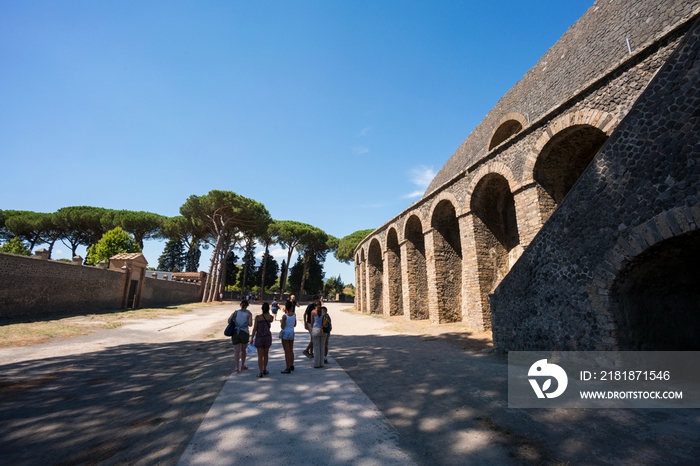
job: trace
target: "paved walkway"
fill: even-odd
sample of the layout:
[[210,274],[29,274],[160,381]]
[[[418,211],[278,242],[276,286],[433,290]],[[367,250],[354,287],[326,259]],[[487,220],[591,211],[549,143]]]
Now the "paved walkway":
[[[507,408],[507,368],[505,355],[482,353],[470,332],[448,326],[437,328],[411,322],[411,331],[400,331],[406,321],[340,312],[347,305],[329,304],[334,324],[330,345],[330,362],[325,369],[312,369],[312,361],[300,355],[309,339],[302,326],[297,328],[295,373],[281,375],[284,365],[279,339],[273,342],[268,377],[257,379],[256,358],[247,362],[250,370],[232,375],[232,345],[220,334],[235,304],[196,310],[187,314],[131,323],[118,329],[21,348],[0,348],[0,464],[18,465],[53,464],[215,465],[220,464],[285,465],[477,465],[546,465],[577,464],[635,465],[696,464],[700,453],[700,418],[695,410],[524,410]],[[259,314],[259,306],[252,306],[253,314]]]
[[[398,435],[378,409],[331,357],[323,369],[313,369],[311,360],[301,355],[309,340],[308,334],[299,323],[296,329],[295,352],[298,356],[293,374],[281,374],[285,366],[283,350],[277,339],[270,350],[269,375],[263,378],[257,378],[257,358],[255,354],[246,362],[250,370],[232,374],[218,396],[178,464],[183,465],[231,465],[233,460],[249,465],[412,465],[412,460],[397,445]],[[340,320],[339,305],[330,305],[331,310]],[[279,322],[274,322],[272,332],[276,336],[280,326]]]

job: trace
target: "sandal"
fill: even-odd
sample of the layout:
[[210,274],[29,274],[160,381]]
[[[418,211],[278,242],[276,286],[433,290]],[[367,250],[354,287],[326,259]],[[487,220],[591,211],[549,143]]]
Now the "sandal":
[[270,373],[266,370],[264,370],[263,373],[264,375],[268,375]]
[[286,374],[290,374],[291,372],[290,368],[288,368],[282,371],[281,372],[281,373]]
[[258,378],[262,378],[263,377],[263,373],[259,373],[257,376]]
[[246,370],[248,370],[248,367],[245,365],[244,364],[241,368],[241,371]]

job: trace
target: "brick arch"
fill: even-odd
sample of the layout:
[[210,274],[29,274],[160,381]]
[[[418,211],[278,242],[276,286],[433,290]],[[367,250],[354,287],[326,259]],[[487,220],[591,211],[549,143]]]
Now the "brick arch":
[[613,296],[616,285],[637,264],[640,257],[648,257],[647,252],[653,248],[658,255],[658,249],[671,242],[700,233],[698,226],[700,222],[700,205],[691,207],[683,206],[666,211],[641,224],[626,231],[618,237],[616,244],[604,254],[602,261],[592,273],[592,284],[586,288],[602,334],[603,343],[609,349],[620,349],[620,337],[619,304]]
[[458,218],[463,215],[463,209],[456,196],[452,193],[448,191],[443,191],[434,198],[429,210],[429,214],[427,220],[425,218],[426,224],[430,224],[435,214],[435,210],[440,203],[445,200],[451,202],[455,210],[456,217]]
[[356,291],[357,307],[358,311],[363,312],[367,312],[366,297],[367,292],[366,265],[366,254],[364,246],[362,246],[357,253],[361,261],[355,267],[358,268],[359,278],[357,285],[358,290]]
[[599,129],[609,136],[619,123],[618,118],[614,115],[600,110],[592,109],[582,109],[560,116],[548,125],[526,158],[524,163],[523,178],[520,184],[527,185],[534,182],[534,172],[536,163],[541,152],[553,136],[568,128],[581,125],[582,126],[588,125]]
[[416,211],[406,217],[404,224],[403,235],[406,254],[406,274],[407,304],[404,312],[412,320],[421,320],[429,318],[428,308],[426,304],[428,300],[427,261],[425,239],[426,224],[419,212]]
[[385,313],[391,315],[403,315],[403,292],[401,263],[402,263],[400,243],[397,228],[393,226],[387,230],[386,237],[386,245],[384,257],[385,267],[385,287],[386,291],[385,296]]
[[487,329],[491,327],[489,296],[507,274],[522,251],[516,213],[515,198],[511,188],[512,184],[501,173],[491,171],[478,178],[471,194],[469,207],[473,228],[471,232],[476,255],[476,281],[478,285],[479,304],[482,311],[480,325]]
[[367,301],[368,311],[372,313],[383,314],[383,283],[384,281],[383,276],[385,272],[383,257],[383,249],[380,241],[376,236],[369,241],[367,256],[367,278],[368,296]]
[[510,168],[502,162],[494,162],[493,163],[487,164],[478,169],[473,175],[467,187],[466,203],[464,207],[464,213],[466,214],[470,213],[471,197],[476,187],[482,180],[486,176],[492,174],[497,174],[502,176],[508,182],[511,192],[515,192],[520,186]]
[[529,125],[525,116],[519,113],[511,112],[502,117],[492,132],[489,138],[488,151],[491,150],[520,132]]
[[434,283],[438,298],[436,313],[431,313],[431,319],[434,323],[457,322],[462,321],[462,282],[463,256],[459,218],[459,205],[453,195],[448,195],[436,200],[432,209],[429,238],[432,239],[433,255],[429,263],[433,268],[435,274]]

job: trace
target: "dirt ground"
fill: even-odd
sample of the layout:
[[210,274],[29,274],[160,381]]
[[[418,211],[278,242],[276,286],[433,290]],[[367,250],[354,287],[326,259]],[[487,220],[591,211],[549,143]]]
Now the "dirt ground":
[[[399,317],[370,316],[339,310],[346,306],[332,305],[334,328],[330,343],[332,363],[337,362],[383,414],[400,435],[400,447],[420,465],[517,464],[540,465],[637,465],[696,464],[700,454],[700,413],[696,410],[528,410],[507,408],[507,356],[493,351],[489,335],[470,332],[461,324],[434,326],[426,322],[409,322]],[[176,464],[231,372],[231,343],[220,334],[234,304],[144,320],[135,318],[117,328],[97,329],[92,334],[68,338],[53,338],[42,344],[0,348],[0,464],[24,465],[47,464],[63,465]]]

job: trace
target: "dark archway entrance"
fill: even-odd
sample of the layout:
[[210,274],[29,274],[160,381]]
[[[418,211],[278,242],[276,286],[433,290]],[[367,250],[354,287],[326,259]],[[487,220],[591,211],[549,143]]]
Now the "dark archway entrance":
[[437,295],[438,305],[438,323],[462,322],[462,254],[459,224],[453,204],[447,200],[442,200],[436,207],[433,213],[431,224],[434,230],[433,235]]
[[567,128],[555,134],[543,148],[540,153],[534,168],[534,179],[537,183],[538,195],[543,223],[550,217],[555,208],[559,205],[605,142],[608,137],[604,132],[596,127],[588,125],[576,125]]
[[669,239],[652,247],[643,253],[627,268],[621,272],[612,287],[611,294],[613,305],[613,313],[617,326],[619,350],[674,351],[700,351],[700,232],[696,232]]
[[471,197],[470,208],[473,215],[474,235],[477,256],[479,289],[484,328],[491,328],[490,309],[488,298],[509,271],[511,266],[510,253],[519,243],[519,239],[514,198],[507,180],[501,174],[488,174],[479,181]]
[[370,313],[383,314],[383,277],[384,269],[382,257],[381,247],[377,239],[373,239],[370,244],[368,254],[368,277],[369,295],[368,310]]
[[403,315],[402,277],[401,266],[401,255],[397,232],[392,227],[387,234],[387,250],[386,255],[388,282],[389,311],[390,315]]
[[423,230],[420,219],[415,215],[410,217],[406,223],[405,229],[408,285],[409,297],[408,302],[409,308],[405,311],[409,313],[410,320],[420,320],[429,318],[427,301],[428,302],[427,274],[425,244]]

